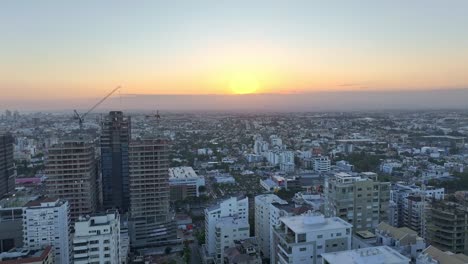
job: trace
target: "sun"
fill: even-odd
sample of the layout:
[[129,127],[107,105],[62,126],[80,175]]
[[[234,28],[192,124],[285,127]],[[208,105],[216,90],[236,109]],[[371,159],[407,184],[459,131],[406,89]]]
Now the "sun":
[[243,75],[237,75],[232,77],[230,81],[229,86],[233,94],[249,94],[254,93],[258,91],[260,86],[259,82],[254,76],[246,74],[241,74]]

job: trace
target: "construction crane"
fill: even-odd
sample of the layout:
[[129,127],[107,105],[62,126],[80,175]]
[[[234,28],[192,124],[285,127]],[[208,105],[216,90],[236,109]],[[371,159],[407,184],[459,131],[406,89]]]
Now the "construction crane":
[[78,121],[80,129],[82,129],[83,121],[84,123],[84,118],[109,97],[114,93],[122,87],[118,86],[109,93],[103,98],[99,101],[91,108],[85,113],[80,115],[77,111],[78,110],[74,110],[74,118]]
[[157,132],[156,131],[156,127],[159,127],[159,122],[161,117],[159,113],[159,110],[156,110],[156,114],[148,115],[145,116],[146,118],[150,118],[154,120],[155,120],[156,125],[154,126],[153,127],[153,133]]

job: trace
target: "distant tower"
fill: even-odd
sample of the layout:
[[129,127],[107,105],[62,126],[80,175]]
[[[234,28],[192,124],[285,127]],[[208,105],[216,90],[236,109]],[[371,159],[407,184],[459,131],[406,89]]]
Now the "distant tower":
[[0,132],[0,197],[14,190],[15,179],[15,175],[13,155],[13,144],[14,138],[9,134]]
[[128,154],[131,135],[131,122],[130,117],[124,116],[122,112],[118,111],[112,111],[104,119],[102,123],[102,131],[100,143],[101,147],[102,190],[104,209],[117,208],[124,212],[128,211],[129,203],[129,158]]
[[148,247],[162,245],[167,242],[176,238],[175,224],[172,220],[169,209],[169,152],[167,140],[156,139],[152,138],[150,139],[139,139],[131,142],[129,151],[130,177],[130,222],[129,229],[131,236],[131,241],[132,247]]
[[94,146],[94,142],[88,139],[78,138],[79,139],[63,140],[50,148],[46,161],[46,166],[45,170],[47,178],[47,189],[51,197],[56,197],[67,200],[70,205],[70,212],[72,223],[81,215],[87,215],[96,211],[97,207],[97,167]]

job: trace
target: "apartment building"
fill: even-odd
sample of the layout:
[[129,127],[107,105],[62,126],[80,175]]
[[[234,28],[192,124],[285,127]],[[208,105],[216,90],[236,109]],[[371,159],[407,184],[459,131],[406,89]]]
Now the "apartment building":
[[[249,202],[247,197],[242,199],[240,198],[232,197],[211,207],[205,209],[205,245],[203,245],[203,257],[206,263],[211,259],[216,262],[221,261],[222,257],[219,246],[222,241],[221,241],[217,231],[218,222],[227,226],[232,225],[233,227],[230,232],[240,232],[240,234],[231,234],[228,238],[234,238],[234,235],[243,237],[246,231],[250,232],[244,229],[248,226],[249,210]],[[236,231],[232,230],[236,229]]]
[[255,197],[255,236],[259,244],[259,248],[261,253],[264,258],[270,258],[270,249],[271,245],[270,236],[271,229],[270,222],[270,208],[272,203],[287,204],[287,202],[276,195],[272,194],[263,194]]
[[337,217],[325,218],[322,214],[310,212],[302,215],[285,217],[280,218],[281,224],[273,230],[273,239],[272,243],[274,246],[275,262],[271,263],[278,263],[282,264],[291,263],[299,264],[304,263],[321,263],[321,257],[323,253],[341,251],[351,249],[352,231],[352,225],[342,219]]
[[47,177],[46,183],[49,196],[67,200],[70,206],[70,213],[71,221],[74,222],[79,216],[91,214],[96,211],[98,204],[97,171],[97,164],[95,154],[94,142],[86,138],[76,138],[78,139],[63,140],[59,143],[52,146],[49,150],[46,161],[45,173]]
[[118,211],[114,210],[110,210],[105,213],[97,214],[90,216],[81,216],[75,223],[75,231],[73,239],[73,263],[78,264],[97,263],[120,264],[120,217]]
[[14,162],[13,153],[14,145],[13,147],[14,140],[11,134],[2,132],[0,130],[0,197],[14,190],[15,176],[16,176],[14,166]]
[[133,140],[130,144],[129,156],[130,174],[130,211],[129,232],[131,240],[132,247],[147,247],[167,244],[176,239],[176,227],[169,210],[169,154],[168,141],[161,139],[149,138]]
[[464,205],[455,202],[443,201],[438,201],[431,204],[430,208],[427,210],[426,219],[427,223],[426,225],[427,239],[429,244],[443,251],[449,251],[455,253],[459,253],[468,254],[468,208]]
[[33,249],[37,250],[49,245],[51,245],[55,263],[60,264],[67,264],[71,262],[70,245],[71,240],[69,215],[70,213],[69,205],[68,201],[56,198],[41,197],[33,201],[28,202],[23,210],[23,244],[24,248]]
[[388,221],[388,215],[390,195],[390,183],[386,182],[377,182],[373,173],[371,179],[364,174],[353,176],[347,173],[342,172],[325,179],[325,188],[324,192],[325,198],[325,215],[331,217],[339,217],[352,224],[355,232],[366,230],[373,230],[381,221]]

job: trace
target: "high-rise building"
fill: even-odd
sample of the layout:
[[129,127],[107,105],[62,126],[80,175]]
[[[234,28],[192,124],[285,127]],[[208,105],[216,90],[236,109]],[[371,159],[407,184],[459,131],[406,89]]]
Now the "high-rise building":
[[271,230],[270,223],[270,205],[273,203],[287,204],[287,202],[276,195],[272,194],[263,194],[255,197],[255,236],[259,244],[259,248],[261,253],[264,258],[270,258],[270,245],[271,247],[270,238],[270,234]]
[[330,171],[331,167],[331,162],[328,156],[318,156],[313,159],[314,164],[313,167],[314,171],[319,172],[326,172]]
[[155,246],[168,243],[172,240],[176,238],[175,223],[172,219],[169,209],[169,156],[168,141],[160,139],[137,139],[130,143],[129,157],[130,173],[130,215],[129,232],[131,236],[131,243],[133,247],[142,247]]
[[121,111],[112,111],[104,119],[102,123],[102,132],[100,140],[101,152],[102,187],[103,205],[105,209],[113,208],[117,208],[123,212],[128,211],[129,203],[129,159],[128,154],[129,148],[129,144],[131,137],[131,122],[130,117],[124,116]]
[[[219,264],[222,260],[223,252],[224,248],[233,246],[233,238],[246,238],[245,235],[248,236],[250,227],[248,222],[249,208],[248,198],[239,199],[234,197],[232,197],[211,207],[205,209],[205,245],[203,245],[203,256],[204,260],[211,259]],[[224,234],[224,229],[230,229],[231,234]],[[227,237],[221,237],[221,232]]]
[[99,263],[120,264],[120,217],[118,211],[114,210],[105,213],[97,214],[90,216],[81,216],[75,223],[73,243],[73,263],[78,264]]
[[444,251],[449,251],[455,253],[459,253],[468,254],[468,207],[459,203],[446,201],[436,201],[430,205],[430,209],[427,210],[426,219],[427,222],[426,227],[427,240],[429,244],[438,248]]
[[9,134],[0,132],[0,197],[14,190],[14,186],[15,174],[13,154],[13,144],[14,138]]
[[354,231],[374,230],[381,221],[388,222],[388,214],[390,195],[390,183],[386,182],[377,182],[373,173],[369,175],[365,173],[357,176],[352,176],[346,173],[338,173],[333,176],[325,179],[325,216],[337,216],[352,224]]
[[97,186],[97,170],[94,145],[93,141],[85,139],[77,139],[75,140],[64,140],[59,143],[52,146],[49,150],[46,161],[46,166],[45,170],[47,178],[47,189],[51,197],[56,197],[67,200],[70,206],[71,220],[74,221],[81,215],[93,214],[96,210],[98,201]]
[[282,264],[291,263],[297,264],[306,263],[321,263],[321,255],[324,253],[341,251],[351,249],[352,231],[352,225],[340,218],[336,217],[326,218],[318,212],[314,213],[310,212],[299,216],[290,216],[280,218],[280,226],[273,229],[273,240],[275,261],[271,263],[278,263]]
[[49,245],[52,245],[52,251],[54,255],[55,263],[62,264],[72,263],[70,261],[70,243],[71,241],[69,215],[69,206],[67,201],[55,198],[41,197],[33,201],[29,202],[25,205],[23,216],[23,244],[25,248],[34,249],[39,249]]

